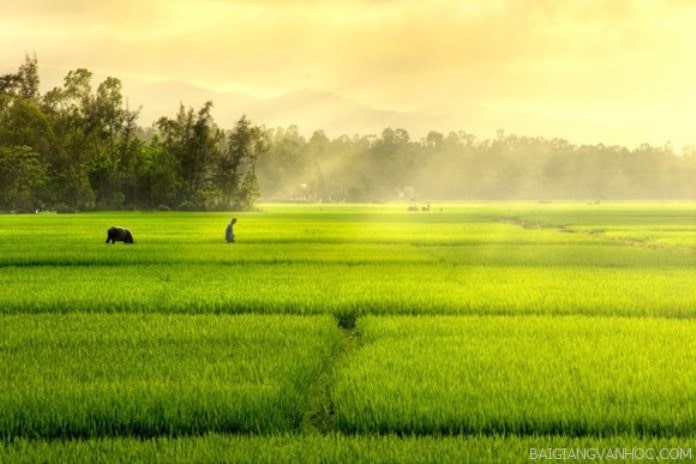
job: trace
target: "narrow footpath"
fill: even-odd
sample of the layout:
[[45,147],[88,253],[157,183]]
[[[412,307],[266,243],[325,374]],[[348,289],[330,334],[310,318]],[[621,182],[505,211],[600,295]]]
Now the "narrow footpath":
[[359,337],[354,327],[340,328],[342,335],[342,345],[338,351],[308,386],[308,406],[299,430],[304,434],[325,434],[337,431],[336,427],[335,416],[331,399],[330,391],[336,367],[359,347]]

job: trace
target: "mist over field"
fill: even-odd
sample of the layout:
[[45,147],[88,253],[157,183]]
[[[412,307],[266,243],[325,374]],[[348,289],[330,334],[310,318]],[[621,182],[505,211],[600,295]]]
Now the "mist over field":
[[103,0],[0,1],[0,463],[188,462],[348,463],[459,462],[527,464],[537,460],[692,462],[696,440],[696,113],[696,3],[687,0]]
[[692,81],[696,43],[692,32],[696,9],[690,2],[518,0],[466,1],[363,0],[263,2],[202,0],[152,1],[146,6],[132,0],[108,0],[93,4],[71,0],[52,3],[31,0],[6,6],[0,22],[0,177],[0,210],[10,211],[154,208],[195,210],[250,209],[256,200],[360,202],[504,199],[601,201],[641,199],[693,199],[696,173],[694,126],[695,93]]

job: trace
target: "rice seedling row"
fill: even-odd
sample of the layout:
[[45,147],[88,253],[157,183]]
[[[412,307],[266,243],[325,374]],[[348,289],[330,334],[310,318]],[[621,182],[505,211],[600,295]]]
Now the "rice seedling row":
[[[0,462],[94,462],[218,462],[225,459],[242,462],[397,462],[528,462],[530,447],[685,446],[694,442],[696,393],[693,373],[696,305],[696,208],[690,203],[597,205],[512,203],[443,205],[427,213],[408,213],[403,205],[265,205],[266,211],[239,214],[238,244],[224,244],[223,232],[229,213],[105,213],[101,214],[0,216]],[[134,246],[104,244],[107,227],[124,224],[136,235]],[[336,321],[348,328],[357,323],[358,348],[335,359],[345,343]],[[328,435],[307,434],[306,418],[313,414],[330,414]],[[308,399],[317,392],[328,395],[324,402]]]
[[113,436],[171,436],[212,432],[282,432],[296,429],[302,421],[307,402],[305,389],[340,347],[340,333],[332,317],[248,316],[208,316],[204,317],[156,314],[74,314],[64,315],[21,315],[0,317],[0,437],[5,439],[24,438],[55,438]]
[[[39,441],[17,440],[11,443],[0,443],[0,462],[61,464],[67,462],[76,464],[100,462],[121,463],[173,464],[234,462],[239,463],[290,463],[325,464],[382,463],[495,464],[499,463],[522,464],[538,461],[550,461],[537,456],[555,456],[570,461],[588,462],[599,461],[631,462],[638,460],[629,456],[663,458],[660,462],[693,463],[694,453],[693,440],[681,438],[648,438],[626,435],[600,438],[590,437],[539,436],[533,437],[491,436],[426,437],[386,435],[359,436],[338,434],[320,435],[304,435],[236,436],[210,434],[202,437],[161,437],[145,440],[129,438],[95,439],[72,441]],[[571,459],[576,456],[587,459]]]
[[85,312],[188,313],[252,313],[330,314],[334,313],[375,314],[568,314],[646,316],[693,318],[696,314],[696,285],[691,268],[677,267],[664,269],[571,267],[467,266],[405,264],[391,265],[348,265],[332,264],[316,265],[304,264],[274,264],[165,266],[161,265],[27,268],[4,268],[0,270],[0,311],[7,314]]
[[367,317],[358,320],[356,327],[363,345],[337,373],[332,392],[339,428],[346,433],[455,434],[562,434],[568,436],[628,434],[643,436],[690,436],[696,428],[696,373],[692,367],[696,361],[696,323],[692,321],[640,318],[528,317]]
[[[673,219],[687,230],[678,233],[690,238],[688,226],[695,213],[692,206],[675,205],[662,211],[646,205],[647,213],[627,207],[595,216],[597,209],[580,205],[570,206],[513,204],[509,205],[454,205],[426,214],[411,214],[398,207],[296,206],[269,205],[269,212],[245,213],[238,225],[239,242],[228,246],[221,236],[226,217],[220,214],[172,213],[105,213],[78,215],[3,216],[0,226],[0,313],[92,311],[97,312],[235,313],[248,312],[314,314],[320,313],[385,314],[575,314],[642,315],[692,318],[696,313],[696,283],[693,275],[696,253],[688,247],[654,249],[634,246],[592,233],[563,233],[553,229],[529,229],[501,221],[506,217],[543,217],[543,221],[573,227],[618,216],[626,225],[660,235]],[[113,223],[131,225],[137,241],[133,246],[103,244],[105,229]]]

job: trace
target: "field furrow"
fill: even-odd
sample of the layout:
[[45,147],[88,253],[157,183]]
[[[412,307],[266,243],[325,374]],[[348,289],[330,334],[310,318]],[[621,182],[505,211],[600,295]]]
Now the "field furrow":
[[[237,214],[234,245],[223,240],[229,213],[115,212],[0,216],[0,462],[24,463],[103,462],[528,462],[532,460],[636,460],[635,451],[649,461],[693,462],[696,428],[696,207],[693,202],[608,204],[474,203],[432,205],[431,211],[407,211],[407,205],[263,205],[263,210]],[[136,240],[134,245],[105,245],[107,228],[116,225],[128,227]]]

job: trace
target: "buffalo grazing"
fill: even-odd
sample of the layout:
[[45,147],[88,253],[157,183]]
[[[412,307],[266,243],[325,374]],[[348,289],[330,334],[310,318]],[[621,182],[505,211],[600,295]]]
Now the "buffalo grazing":
[[115,226],[108,229],[107,234],[107,238],[106,243],[110,242],[114,245],[116,241],[121,241],[127,244],[132,244],[134,243],[132,234],[129,229],[121,227],[115,227]]

